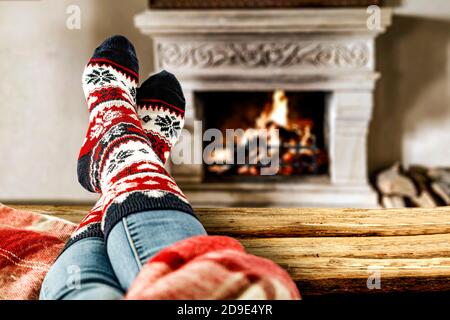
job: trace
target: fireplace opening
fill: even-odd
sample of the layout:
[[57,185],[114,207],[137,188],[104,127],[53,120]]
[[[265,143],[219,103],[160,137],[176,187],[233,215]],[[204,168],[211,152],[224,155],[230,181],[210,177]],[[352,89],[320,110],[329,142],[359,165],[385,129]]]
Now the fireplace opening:
[[[326,133],[326,92],[292,92],[280,90],[262,92],[201,92],[196,94],[196,105],[203,121],[203,130],[218,129],[222,134],[222,141],[214,141],[224,147],[215,149],[205,155],[208,160],[204,167],[204,180],[209,181],[221,181],[229,179],[247,179],[259,181],[272,177],[277,179],[296,178],[304,176],[327,175],[329,166]],[[263,169],[268,166],[266,157],[275,156],[274,151],[280,161],[273,175],[261,175]],[[256,145],[267,147],[267,151],[262,153],[260,149],[251,149]],[[239,156],[239,150],[244,151],[245,155],[244,163]],[[229,135],[230,129],[234,132],[239,134]],[[204,142],[204,147],[210,142]]]

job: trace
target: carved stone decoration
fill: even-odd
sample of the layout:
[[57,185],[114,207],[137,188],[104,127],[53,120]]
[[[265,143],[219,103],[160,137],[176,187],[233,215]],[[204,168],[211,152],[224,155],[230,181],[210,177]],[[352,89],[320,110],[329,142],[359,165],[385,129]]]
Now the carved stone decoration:
[[358,68],[367,66],[370,59],[370,49],[364,42],[349,43],[289,42],[232,42],[184,43],[164,42],[158,44],[157,51],[160,67],[182,68],[186,67],[195,68],[240,67],[249,68],[287,67],[308,65],[318,67],[347,67]]

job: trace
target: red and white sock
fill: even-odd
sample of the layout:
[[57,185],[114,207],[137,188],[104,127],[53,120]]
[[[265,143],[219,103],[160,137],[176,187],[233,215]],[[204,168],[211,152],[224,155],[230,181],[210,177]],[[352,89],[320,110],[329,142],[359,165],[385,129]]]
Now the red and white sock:
[[145,81],[137,91],[137,111],[145,132],[148,138],[154,147],[153,148],[163,163],[165,163],[169,155],[171,149],[177,141],[184,125],[185,101],[181,86],[173,74],[166,71],[162,71],[153,75]]
[[86,138],[80,151],[78,163],[78,175],[81,185],[90,191],[100,193],[101,197],[91,212],[84,220],[72,238],[76,240],[96,234],[99,229],[107,236],[114,225],[124,217],[132,213],[149,210],[178,210],[194,215],[192,208],[173,179],[164,168],[164,163],[159,155],[162,154],[158,146],[150,141],[142,126],[136,111],[135,97],[138,80],[138,71],[136,55],[132,45],[125,37],[115,36],[107,40],[97,48],[92,59],[88,63],[83,74],[83,86],[90,113],[89,125]]

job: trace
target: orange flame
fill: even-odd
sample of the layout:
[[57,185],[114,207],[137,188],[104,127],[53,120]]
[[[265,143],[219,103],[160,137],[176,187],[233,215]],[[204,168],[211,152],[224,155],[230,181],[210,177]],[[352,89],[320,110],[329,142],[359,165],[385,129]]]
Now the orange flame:
[[273,123],[279,126],[284,128],[288,127],[289,123],[288,112],[289,112],[288,105],[288,99],[285,94],[284,90],[275,90],[272,96],[272,104],[270,110],[266,110],[262,112],[260,116],[256,120],[256,128],[268,128],[269,123]]

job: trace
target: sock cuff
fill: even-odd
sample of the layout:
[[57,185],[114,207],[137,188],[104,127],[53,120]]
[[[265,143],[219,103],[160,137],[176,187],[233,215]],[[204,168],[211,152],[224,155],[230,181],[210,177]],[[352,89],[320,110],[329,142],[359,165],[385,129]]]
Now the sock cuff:
[[198,219],[194,212],[194,211],[190,204],[182,200],[172,193],[167,193],[160,197],[151,197],[142,192],[137,191],[131,194],[121,203],[114,203],[109,206],[104,214],[104,226],[103,230],[105,239],[105,242],[110,232],[115,225],[125,217],[132,214],[146,211],[175,210],[184,212]]
[[68,240],[63,249],[60,255],[71,246],[75,243],[83,239],[88,238],[104,238],[104,235],[101,229],[101,223],[90,223],[83,232],[76,233]]

